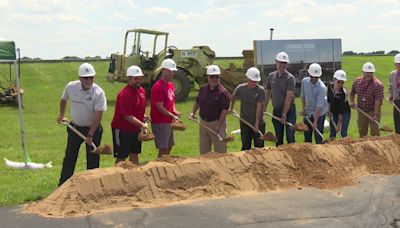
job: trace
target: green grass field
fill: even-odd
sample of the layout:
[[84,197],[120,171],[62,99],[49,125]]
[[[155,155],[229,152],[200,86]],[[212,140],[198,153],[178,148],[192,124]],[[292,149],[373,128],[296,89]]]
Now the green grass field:
[[[68,63],[34,64],[21,64],[22,86],[26,93],[23,98],[26,142],[28,152],[32,161],[39,163],[53,162],[53,168],[38,170],[16,170],[6,167],[3,162],[0,166],[0,205],[19,204],[43,198],[56,189],[61,168],[66,142],[66,128],[56,123],[59,107],[59,100],[64,87],[68,81],[77,79],[77,69],[80,63]],[[0,106],[0,158],[5,157],[13,161],[23,161],[22,155],[21,138],[18,109],[16,106]],[[376,76],[384,83],[386,94],[388,85],[388,74],[393,68],[393,57],[387,56],[363,57],[355,57],[344,56],[343,61],[343,67],[347,71],[349,80],[345,86],[350,89],[352,79],[361,74],[361,67],[364,62],[369,61],[373,62],[377,69]],[[105,129],[102,144],[112,144],[110,124],[114,110],[115,99],[117,92],[125,85],[121,83],[107,83],[105,77],[109,63],[103,62],[95,62],[94,65],[97,72],[96,82],[105,90],[108,101],[108,110],[104,115],[102,123]],[[198,126],[184,118],[182,119],[189,126],[185,132],[175,132],[175,139],[176,145],[173,149],[172,155],[181,156],[198,156]],[[144,142],[143,151],[140,157],[141,162],[156,159],[156,151],[153,142]],[[185,116],[190,113],[196,93],[192,91],[187,102],[177,104],[177,109]],[[383,117],[380,123],[393,125],[392,108],[386,101],[383,106]],[[85,154],[82,145],[75,172],[84,170],[86,166]],[[356,123],[356,113],[353,112],[349,133],[351,137],[358,138]],[[102,156],[101,161],[101,167],[109,167],[113,165],[114,159],[110,156]],[[240,139],[238,136],[235,142],[229,144],[228,150],[232,152],[239,151],[241,147]],[[237,120],[229,116],[228,121],[228,131],[237,130],[239,125]],[[8,66],[0,64],[0,79],[5,85]],[[303,135],[299,133],[295,136],[298,142],[303,142]],[[272,125],[270,119],[266,119],[267,125],[267,130],[272,130]],[[225,61],[219,61],[221,65],[228,65]],[[239,109],[239,104],[236,104],[236,109]],[[301,101],[297,100],[297,107]],[[274,146],[268,142],[267,146]]]

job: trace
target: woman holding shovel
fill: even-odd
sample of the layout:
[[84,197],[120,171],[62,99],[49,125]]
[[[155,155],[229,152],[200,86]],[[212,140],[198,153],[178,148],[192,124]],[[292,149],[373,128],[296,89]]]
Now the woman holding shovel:
[[[238,85],[233,92],[230,106],[229,111],[241,119],[240,124],[242,146],[242,150],[249,150],[251,147],[253,139],[254,141],[254,147],[264,147],[264,142],[262,138],[265,131],[265,124],[262,117],[263,115],[263,109],[265,101],[265,92],[264,88],[257,83],[261,80],[260,72],[256,67],[252,67],[247,70],[246,76],[249,82]],[[239,99],[241,102],[240,113],[240,117],[234,110],[235,99]],[[253,125],[251,127],[247,125]]]
[[[367,61],[362,67],[363,75],[355,79],[354,83],[353,83],[350,95],[350,107],[354,108],[359,110],[357,122],[358,126],[359,134],[359,138],[367,136],[368,132],[368,128],[370,125],[370,132],[372,136],[379,136],[380,134],[379,127],[380,129],[379,123],[381,115],[381,109],[382,101],[384,97],[384,87],[382,83],[374,76],[375,68],[373,64]],[[354,99],[357,94],[357,107],[355,104]]]
[[328,101],[328,116],[330,120],[330,138],[334,139],[336,136],[337,131],[341,137],[347,137],[347,132],[350,120],[351,112],[348,101],[348,93],[344,87],[344,83],[346,80],[346,72],[342,70],[337,70],[333,76],[333,83],[328,88],[328,95],[327,93]]
[[222,153],[227,153],[227,144],[226,140],[220,140],[227,137],[226,128],[226,118],[228,111],[230,100],[229,92],[220,84],[220,76],[221,72],[219,67],[215,65],[211,65],[207,67],[208,83],[201,87],[197,96],[191,112],[189,115],[189,119],[196,120],[195,114],[199,108],[200,122],[199,135],[200,153],[204,154],[212,151],[211,147],[213,146],[215,152]]
[[396,69],[397,70],[392,71],[389,76],[390,84],[389,90],[390,94],[389,96],[389,100],[392,104],[394,106],[393,111],[394,120],[395,128],[395,132],[400,135],[400,112],[398,111],[400,107],[400,53],[394,57],[394,62]]

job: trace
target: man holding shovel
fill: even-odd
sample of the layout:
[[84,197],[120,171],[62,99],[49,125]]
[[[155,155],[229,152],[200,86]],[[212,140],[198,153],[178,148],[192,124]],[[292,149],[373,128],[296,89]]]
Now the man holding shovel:
[[389,76],[390,83],[389,90],[390,96],[389,94],[389,99],[395,107],[393,109],[394,120],[395,128],[395,132],[400,135],[400,113],[398,110],[400,107],[400,53],[394,57],[394,61],[396,69],[396,70],[392,71]]
[[114,156],[116,159],[115,164],[122,162],[129,156],[129,160],[134,164],[138,164],[139,161],[138,156],[141,151],[142,144],[138,137],[141,130],[147,131],[147,125],[145,121],[146,97],[146,93],[144,89],[141,85],[144,77],[141,69],[137,66],[130,66],[127,71],[128,84],[118,92],[115,108],[115,111],[111,125],[113,138]]
[[[194,119],[197,111],[199,108],[200,123],[205,125],[212,129],[215,132],[220,135],[221,138],[226,138],[227,135],[226,130],[226,115],[227,117],[230,101],[230,97],[227,91],[220,83],[220,68],[214,64],[207,67],[208,83],[201,87],[197,96],[191,112],[188,118]],[[211,146],[214,145],[214,151],[220,153],[227,153],[227,142],[219,139],[217,135],[201,126],[199,127],[199,135],[200,153],[204,154],[211,151]]]
[[[78,68],[79,80],[69,82],[64,89],[60,102],[60,111],[56,122],[60,123],[65,120],[65,116],[67,100],[70,99],[70,105],[72,122],[69,123],[71,125],[84,135],[86,135],[86,149],[87,169],[99,168],[99,155],[91,152],[92,148],[89,146],[93,141],[96,146],[100,145],[103,129],[100,123],[102,118],[102,114],[107,108],[106,98],[103,89],[93,82],[96,73],[92,65],[88,63],[84,63]],[[59,186],[62,184],[73,175],[78,154],[81,145],[84,140],[69,128],[67,128],[68,136],[67,147],[65,153],[61,174],[59,182]]]
[[286,52],[281,52],[276,55],[276,64],[277,70],[269,74],[264,86],[266,92],[266,96],[265,109],[267,109],[270,97],[272,99],[273,115],[281,119],[279,121],[273,118],[272,120],[275,130],[276,137],[277,139],[276,146],[282,145],[283,143],[284,130],[286,125],[286,138],[288,143],[294,143],[295,139],[294,135],[295,131],[291,127],[287,126],[286,122],[293,124],[296,122],[296,112],[294,95],[295,85],[295,79],[293,75],[286,70],[286,67],[289,62],[289,58]]
[[375,68],[373,64],[368,62],[362,66],[363,75],[355,79],[354,83],[353,83],[350,95],[350,107],[356,108],[354,101],[355,95],[357,95],[357,106],[360,110],[358,114],[358,118],[357,121],[360,139],[368,134],[368,126],[370,126],[370,134],[373,136],[380,136],[379,125],[377,124],[380,120],[381,110],[382,101],[384,97],[384,86],[378,79],[374,77]]
[[162,157],[164,155],[169,155],[172,148],[174,144],[174,135],[171,123],[179,120],[180,113],[176,111],[175,106],[175,99],[174,86],[171,81],[173,77],[175,72],[178,71],[175,61],[171,59],[165,59],[161,64],[161,77],[153,86],[151,90],[151,111],[150,113],[152,124],[151,123],[152,130],[155,136],[155,145],[159,152],[158,157]]
[[308,125],[309,131],[304,132],[305,142],[312,142],[312,135],[314,131],[314,135],[316,144],[320,144],[324,141],[322,136],[324,128],[324,123],[326,115],[327,109],[326,87],[320,79],[322,72],[321,65],[314,63],[310,65],[308,70],[309,76],[303,79],[301,85],[301,100],[303,109],[300,114],[304,116],[303,122]]
[[[254,141],[254,147],[264,147],[264,142],[261,138],[265,132],[265,124],[262,117],[263,113],[263,109],[265,102],[265,92],[264,88],[257,83],[261,80],[260,72],[256,67],[252,67],[247,70],[246,75],[248,82],[238,85],[233,92],[230,106],[229,110],[232,114],[234,108],[235,100],[238,99],[241,101],[240,114],[240,118],[244,120],[244,121],[240,121],[240,125],[242,146],[242,150],[249,150],[251,147],[253,139]],[[249,126],[243,122],[245,121],[254,127]]]

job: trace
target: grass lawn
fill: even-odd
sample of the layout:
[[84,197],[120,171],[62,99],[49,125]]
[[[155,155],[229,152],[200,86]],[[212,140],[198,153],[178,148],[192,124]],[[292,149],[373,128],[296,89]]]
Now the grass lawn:
[[[0,167],[0,205],[19,204],[43,198],[53,191],[57,187],[66,143],[66,128],[56,123],[59,107],[59,100],[63,89],[67,82],[77,79],[77,70],[80,63],[62,63],[36,64],[21,64],[21,71],[22,79],[21,84],[25,92],[23,99],[24,109],[25,131],[27,150],[32,162],[42,163],[53,162],[53,168],[38,170],[16,170],[6,167],[3,163]],[[5,157],[13,161],[23,161],[22,155],[21,138],[18,109],[16,106],[0,106],[0,158]],[[175,132],[175,139],[176,145],[173,149],[172,155],[181,156],[198,156],[198,126],[194,123],[187,120],[185,116],[190,113],[196,94],[193,90],[187,102],[177,104],[177,108],[184,116],[183,121],[189,126],[185,132]],[[350,90],[352,79],[361,74],[362,64],[367,61],[373,62],[377,69],[376,76],[384,83],[386,94],[388,86],[388,74],[393,68],[393,57],[377,56],[372,57],[344,56],[343,61],[343,67],[347,71],[349,79],[345,86]],[[104,114],[102,123],[105,130],[103,136],[102,144],[112,144],[110,124],[114,111],[116,93],[125,85],[121,83],[107,83],[105,77],[108,67],[108,62],[95,62],[94,65],[97,72],[96,82],[105,90],[108,101],[108,111]],[[144,142],[143,151],[140,157],[141,162],[156,159],[157,152],[152,142]],[[383,116],[381,121],[382,125],[388,125],[393,126],[392,107],[386,101],[383,106]],[[86,170],[86,160],[84,154],[84,148],[82,145],[75,171]],[[349,128],[349,135],[354,138],[359,137],[356,125],[356,115],[354,111]],[[0,79],[5,85],[8,77],[8,66],[0,64]],[[228,150],[232,152],[241,150],[240,137],[236,137],[236,141],[229,144]],[[114,159],[110,156],[102,156],[101,161],[101,167],[109,167],[113,165]],[[228,120],[228,131],[238,129],[239,125],[238,121],[230,116]],[[267,130],[273,130],[270,119],[266,116]],[[302,134],[296,133],[297,142],[303,142]],[[300,109],[300,100],[296,100],[298,112]],[[221,61],[221,65],[229,65]],[[239,102],[235,108],[239,110]],[[274,146],[271,142],[267,146]],[[325,136],[329,135],[325,130]]]

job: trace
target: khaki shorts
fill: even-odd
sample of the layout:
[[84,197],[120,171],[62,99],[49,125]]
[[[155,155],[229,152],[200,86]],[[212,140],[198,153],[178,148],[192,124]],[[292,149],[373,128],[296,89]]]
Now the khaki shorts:
[[155,136],[155,145],[157,149],[161,149],[172,148],[174,145],[174,137],[173,130],[170,123],[164,123],[156,124],[152,123],[151,125],[152,131]]

